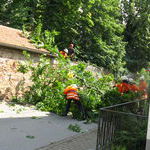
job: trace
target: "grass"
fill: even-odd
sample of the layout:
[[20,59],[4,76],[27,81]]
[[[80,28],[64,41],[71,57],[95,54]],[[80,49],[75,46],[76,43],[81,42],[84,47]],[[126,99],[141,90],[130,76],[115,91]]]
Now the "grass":
[[35,137],[36,136],[27,135],[26,138],[30,139],[34,139]]
[[31,119],[41,119],[41,118],[36,116],[32,116]]
[[77,124],[73,125],[71,123],[68,127],[68,129],[74,132],[81,132],[81,129],[79,125]]

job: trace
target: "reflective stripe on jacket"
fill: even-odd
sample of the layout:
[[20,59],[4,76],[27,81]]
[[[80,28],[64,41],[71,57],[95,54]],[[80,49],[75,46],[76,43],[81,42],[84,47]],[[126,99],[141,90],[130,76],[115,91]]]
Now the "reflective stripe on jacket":
[[139,87],[134,84],[130,84],[130,90],[134,92],[135,92],[139,91]]
[[60,51],[60,55],[61,54],[66,58],[67,57],[67,53],[63,51]]
[[78,93],[76,88],[74,88],[68,87],[70,88],[66,88],[64,91],[64,94],[66,94],[66,99],[69,99],[80,100],[79,97]]
[[119,83],[121,84],[117,84],[116,87],[118,87],[118,91],[121,93],[127,93],[130,89],[130,85],[127,83]]
[[140,81],[139,88],[140,91],[143,91],[147,89],[147,87],[148,87],[146,82],[144,81]]
[[67,99],[72,99],[79,100],[79,97],[77,91],[72,90],[70,91],[66,94],[67,98],[66,96]]

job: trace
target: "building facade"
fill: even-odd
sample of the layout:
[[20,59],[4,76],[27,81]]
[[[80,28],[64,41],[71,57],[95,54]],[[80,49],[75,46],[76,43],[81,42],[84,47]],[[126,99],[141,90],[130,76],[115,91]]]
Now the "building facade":
[[13,96],[20,96],[24,93],[22,92],[28,89],[26,88],[32,84],[30,80],[30,73],[23,74],[23,73],[18,72],[19,62],[21,61],[25,61],[26,59],[24,55],[23,56],[23,51],[27,51],[30,55],[32,59],[36,62],[38,62],[40,54],[49,54],[49,52],[43,49],[38,49],[33,45],[30,43],[28,39],[22,36],[22,32],[19,30],[7,27],[0,25],[0,100],[11,100]]

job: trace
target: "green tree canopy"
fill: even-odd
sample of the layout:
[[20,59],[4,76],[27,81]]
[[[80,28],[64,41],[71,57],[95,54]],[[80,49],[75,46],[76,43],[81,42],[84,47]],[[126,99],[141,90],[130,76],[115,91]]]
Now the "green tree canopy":
[[150,60],[150,25],[149,27],[150,21],[150,1],[146,0],[131,0],[129,1],[123,1],[124,10],[123,8],[124,14],[124,21],[126,25],[125,35],[125,39],[127,43],[126,50],[126,58],[127,66],[130,71],[135,72],[140,70],[144,67],[147,67]]
[[59,49],[66,48],[71,43],[75,44],[77,56],[82,60],[91,62],[99,66],[105,67],[107,69],[112,72],[117,72],[122,69],[123,65],[124,65],[123,58],[125,54],[125,42],[123,42],[123,36],[124,26],[121,21],[122,17],[121,18],[120,0],[75,0],[50,0],[52,1],[44,0],[11,0],[13,1],[6,0],[2,0],[2,6],[3,8],[0,12],[4,17],[1,17],[0,19],[3,24],[7,24],[13,27],[20,28],[24,23],[28,28],[28,29],[34,32],[39,23],[41,24],[41,33],[46,30],[50,31],[57,31],[60,35],[56,36],[55,42]]
[[41,16],[40,20],[41,20],[43,26],[43,30],[50,30],[48,31],[57,30],[60,34],[56,38],[56,43],[60,49],[63,48],[68,47],[69,43],[73,42],[76,46],[76,52],[79,58],[86,61],[89,61],[110,70],[110,71],[115,72],[119,70],[123,65],[123,59],[125,52],[124,48],[125,44],[122,39],[123,39],[122,34],[124,30],[124,26],[121,23],[121,10],[119,6],[120,4],[119,0],[106,0],[108,1],[96,0],[85,1],[77,0],[78,1],[70,0],[64,0],[60,1],[54,0],[52,1],[48,1],[42,5],[43,11],[41,8]]

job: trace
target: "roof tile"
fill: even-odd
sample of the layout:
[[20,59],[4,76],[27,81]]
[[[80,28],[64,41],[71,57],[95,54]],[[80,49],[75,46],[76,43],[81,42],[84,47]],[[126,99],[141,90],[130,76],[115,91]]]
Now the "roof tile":
[[31,49],[36,49],[37,53],[38,51],[41,52],[45,52],[47,53],[48,51],[44,49],[40,48],[41,49],[38,49],[31,43],[30,42],[28,39],[22,36],[22,31],[17,29],[12,28],[1,25],[0,26],[0,43],[9,44],[9,45],[13,45],[26,48]]

